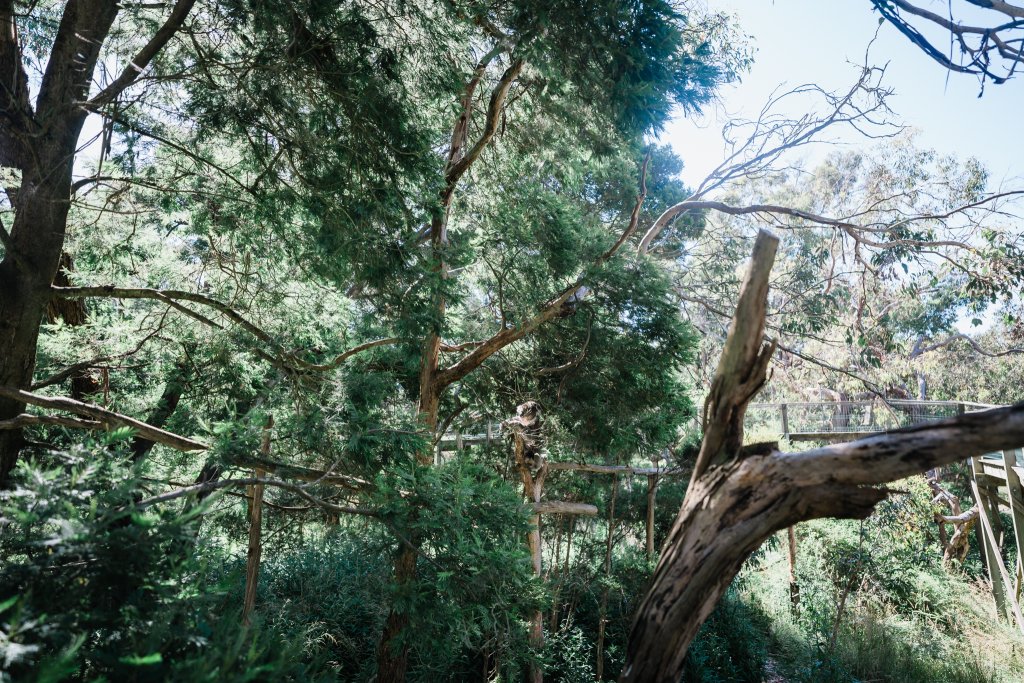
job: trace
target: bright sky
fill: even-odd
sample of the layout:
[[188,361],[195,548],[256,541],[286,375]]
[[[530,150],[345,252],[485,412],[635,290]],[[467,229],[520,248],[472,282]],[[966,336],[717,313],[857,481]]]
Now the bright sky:
[[[778,84],[816,83],[829,90],[847,90],[856,77],[867,46],[878,28],[878,14],[873,12],[869,0],[706,0],[710,9],[728,11],[738,16],[743,32],[752,36],[756,50],[754,67],[741,83],[723,89],[722,106],[698,120],[677,119],[662,136],[685,159],[683,179],[693,187],[722,159],[721,124],[730,114],[752,119]],[[978,99],[979,81],[973,76],[949,73],[908,41],[893,26],[885,24],[871,50],[871,61],[878,66],[889,62],[884,83],[897,91],[889,104],[904,123],[920,130],[918,144],[963,157],[976,156],[989,168],[992,188],[1015,178],[1024,179],[1024,75],[1001,85],[986,84],[983,98]],[[829,150],[802,153],[811,162]],[[932,8],[941,13],[948,9],[944,0]],[[864,144],[849,136],[849,143]]]

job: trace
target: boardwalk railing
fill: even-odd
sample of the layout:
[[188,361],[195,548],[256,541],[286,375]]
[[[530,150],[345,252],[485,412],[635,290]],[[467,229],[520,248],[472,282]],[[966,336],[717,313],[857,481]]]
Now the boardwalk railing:
[[[874,433],[921,423],[939,420],[969,412],[996,407],[991,405],[971,402],[899,400],[874,399],[861,401],[834,401],[767,403],[753,403],[748,406],[745,428],[748,433],[767,432],[787,437],[792,441],[823,440],[850,440]],[[501,423],[489,421],[478,424],[474,433],[448,432],[437,444],[437,453],[460,451],[466,446],[487,445],[500,442],[502,438]]]
[[749,404],[747,412],[746,427],[748,432],[767,431],[786,436],[792,441],[809,440],[849,440],[873,433],[938,420],[993,406],[977,403],[944,401],[876,400],[766,403]]
[[[1024,581],[1024,568],[1021,561],[1024,554],[1024,489],[1021,479],[1024,474],[1024,449],[1014,449],[971,458],[971,492],[979,511],[979,523],[975,529],[986,567],[997,610],[1000,616],[1007,617],[1024,633],[1024,616],[1021,609],[1021,598]],[[1007,530],[1000,512],[1009,513],[1012,528]],[[1011,566],[1006,560],[1012,556],[1007,550],[1011,543],[1014,547],[1012,555],[1015,559]]]

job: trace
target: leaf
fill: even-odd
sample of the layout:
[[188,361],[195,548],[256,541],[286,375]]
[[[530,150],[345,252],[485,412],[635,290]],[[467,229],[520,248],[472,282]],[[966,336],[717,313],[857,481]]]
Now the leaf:
[[11,607],[18,601],[19,597],[20,596],[16,595],[11,598],[0,603],[0,614],[1,614]]
[[157,652],[142,656],[138,655],[132,655],[123,657],[119,660],[122,663],[134,666],[148,666],[158,664],[162,662],[162,655],[158,652]]

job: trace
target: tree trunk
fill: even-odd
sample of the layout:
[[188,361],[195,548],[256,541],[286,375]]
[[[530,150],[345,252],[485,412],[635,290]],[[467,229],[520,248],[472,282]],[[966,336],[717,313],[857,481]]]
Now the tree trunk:
[[794,615],[799,615],[800,593],[796,572],[797,552],[797,541],[795,525],[788,527],[789,573],[789,582],[791,610]]
[[[81,106],[88,93],[98,55],[120,6],[116,3],[102,0],[76,0],[66,3],[41,83],[35,113],[31,108],[26,91],[19,84],[26,83],[14,19],[9,7],[0,7],[5,25],[0,33],[0,77],[6,85],[0,99],[0,155],[21,171],[21,186],[9,192],[15,213],[0,270],[0,385],[30,390],[35,364],[39,328],[50,299],[50,287],[57,272],[64,244],[76,148],[87,113]],[[24,442],[20,429],[0,432],[0,486],[7,482]],[[0,420],[11,419],[25,410],[23,401],[0,397]]]
[[[541,451],[540,438],[541,421],[539,404],[531,400],[517,407],[517,417],[509,420],[505,424],[513,434],[513,456],[523,484],[525,497],[537,508],[541,501],[544,481],[547,471]],[[542,576],[541,518],[539,512],[531,516],[531,529],[528,533],[527,542],[535,574],[538,578]],[[530,646],[537,655],[542,650],[544,642],[543,627],[543,614],[539,609],[531,616],[529,635]],[[528,674],[529,683],[543,683],[543,670],[537,663],[531,662]]]
[[[71,168],[68,162],[42,177],[41,171],[22,181],[11,235],[14,247],[0,263],[0,347],[5,350],[0,356],[0,385],[29,390],[32,383],[40,325],[50,299],[50,286],[59,264],[69,203]],[[0,435],[0,482],[6,481],[17,460],[23,438],[20,430],[10,430]],[[25,403],[7,398],[0,398],[0,420],[10,419],[24,411]],[[66,153],[72,157],[77,133]]]
[[[380,683],[393,683],[405,681],[408,665],[408,644],[401,639],[409,623],[409,616],[402,610],[392,608],[387,618],[381,640],[378,646],[377,660],[378,664],[376,680]],[[415,569],[417,554],[415,549],[402,544],[399,549],[394,566],[394,581],[400,588],[411,584],[415,579]]]
[[[243,602],[242,619],[243,624],[249,625],[252,611],[255,605],[262,552],[262,513],[264,489],[264,484],[255,484],[249,488],[250,499],[249,504],[249,531],[245,589]],[[269,415],[263,431],[260,452],[262,457],[269,458],[271,449],[271,432],[273,425],[273,417]],[[258,479],[265,476],[265,471],[258,468],[254,470],[254,477]]]

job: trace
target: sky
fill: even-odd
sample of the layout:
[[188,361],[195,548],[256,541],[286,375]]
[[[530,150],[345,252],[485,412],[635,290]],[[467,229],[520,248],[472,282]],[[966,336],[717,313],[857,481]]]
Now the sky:
[[[661,140],[670,143],[686,164],[682,178],[693,188],[722,158],[721,124],[731,115],[752,118],[779,84],[815,83],[829,90],[847,90],[856,79],[869,42],[878,30],[878,39],[871,48],[870,61],[878,66],[888,63],[884,82],[896,91],[889,104],[901,122],[919,130],[918,144],[961,157],[975,156],[989,169],[992,188],[1024,178],[1024,143],[1019,133],[1024,131],[1024,75],[1001,85],[986,84],[982,98],[977,77],[950,73],[915,47],[888,22],[879,29],[878,14],[873,12],[869,0],[706,0],[709,9],[735,13],[743,33],[750,35],[756,49],[754,66],[739,83],[723,88],[720,104],[697,118],[678,118],[666,129]],[[801,154],[807,162],[815,162],[831,149],[825,146]],[[866,143],[846,135],[843,144],[858,146]],[[948,4],[943,0],[931,8],[943,12]]]

